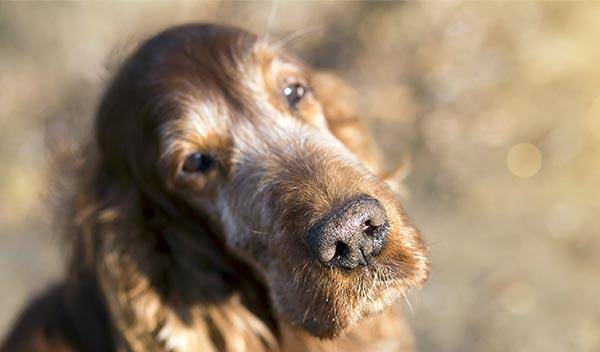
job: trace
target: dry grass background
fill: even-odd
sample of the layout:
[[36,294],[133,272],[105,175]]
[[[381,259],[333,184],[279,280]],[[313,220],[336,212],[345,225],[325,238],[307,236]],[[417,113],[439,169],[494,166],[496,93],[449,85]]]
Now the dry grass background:
[[600,351],[600,190],[600,40],[600,2],[441,2],[437,3],[280,2],[268,30],[271,2],[145,3],[0,3],[0,235],[0,335],[27,299],[61,275],[64,250],[51,230],[42,197],[48,183],[45,138],[47,131],[61,130],[64,139],[85,136],[97,99],[109,75],[106,67],[139,40],[169,25],[192,21],[212,21],[242,26],[276,39],[300,29],[317,29],[291,42],[288,46],[311,65],[336,71],[356,88],[392,167],[410,154],[414,170],[406,181],[411,192],[405,206],[432,244],[433,274],[426,288],[411,295],[415,313],[409,313],[422,351]]

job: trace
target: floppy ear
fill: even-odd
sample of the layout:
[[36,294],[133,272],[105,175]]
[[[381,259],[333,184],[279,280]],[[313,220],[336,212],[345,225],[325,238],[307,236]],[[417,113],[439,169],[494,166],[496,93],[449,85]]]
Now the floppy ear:
[[407,193],[401,181],[410,173],[410,160],[405,161],[390,172],[383,164],[383,158],[372,133],[366,124],[366,116],[360,113],[358,104],[359,94],[334,74],[322,71],[315,71],[311,76],[311,85],[315,92],[317,99],[321,102],[330,131],[351,150],[364,164],[369,170],[383,179],[389,184],[391,188],[405,198]]

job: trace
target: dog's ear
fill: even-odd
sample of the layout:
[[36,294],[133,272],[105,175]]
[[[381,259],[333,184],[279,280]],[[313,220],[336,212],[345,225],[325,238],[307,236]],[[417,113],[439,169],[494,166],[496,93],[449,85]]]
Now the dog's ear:
[[383,158],[372,133],[366,123],[367,116],[361,113],[359,104],[360,98],[359,93],[357,92],[335,75],[329,72],[321,71],[314,71],[311,76],[311,85],[317,98],[321,102],[330,131],[351,150],[364,164],[369,170],[383,179],[401,196],[406,197],[407,193],[402,183],[403,179],[410,173],[410,160],[404,162],[394,170],[390,171],[384,167],[382,162]]
[[365,117],[359,113],[358,98],[358,93],[332,73],[321,71],[315,71],[311,76],[311,85],[317,98],[322,105],[329,128],[333,134],[349,148],[364,164],[370,171],[378,175],[382,175],[380,152],[374,142],[372,133],[364,121]]

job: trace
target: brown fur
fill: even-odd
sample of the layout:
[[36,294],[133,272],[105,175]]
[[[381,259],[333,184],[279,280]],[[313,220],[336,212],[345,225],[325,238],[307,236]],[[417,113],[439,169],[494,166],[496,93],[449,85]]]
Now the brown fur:
[[[367,132],[348,100],[348,88],[331,76],[314,72],[281,50],[240,29],[208,25],[190,25],[170,29],[145,42],[125,63],[104,94],[95,122],[95,140],[85,149],[77,177],[79,184],[71,202],[68,229],[74,249],[67,283],[44,296],[23,315],[2,351],[29,351],[95,350],[85,342],[105,341],[104,351],[247,351],[412,350],[412,340],[399,312],[386,308],[407,290],[426,281],[429,266],[421,239],[389,188],[376,174],[380,173],[379,158]],[[307,255],[306,231],[332,208],[350,198],[365,194],[380,200],[388,216],[391,230],[388,242],[375,263],[350,272],[324,267]],[[180,170],[186,157],[197,150],[214,155],[218,165],[206,174],[189,174]],[[312,88],[296,108],[290,108],[282,94],[283,87],[296,81]],[[72,328],[87,320],[92,327]]]

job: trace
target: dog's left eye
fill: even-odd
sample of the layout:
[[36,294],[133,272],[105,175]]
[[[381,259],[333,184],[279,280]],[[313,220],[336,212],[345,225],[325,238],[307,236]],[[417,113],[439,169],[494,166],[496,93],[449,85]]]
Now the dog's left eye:
[[291,108],[295,107],[305,95],[307,91],[307,87],[299,83],[294,83],[287,86],[283,89],[283,93],[287,100]]
[[190,173],[199,172],[205,172],[209,170],[213,166],[214,162],[213,158],[206,154],[198,152],[189,155],[186,159],[182,167],[183,171]]

